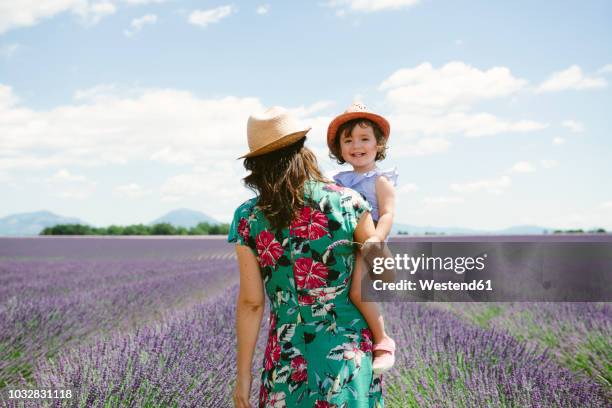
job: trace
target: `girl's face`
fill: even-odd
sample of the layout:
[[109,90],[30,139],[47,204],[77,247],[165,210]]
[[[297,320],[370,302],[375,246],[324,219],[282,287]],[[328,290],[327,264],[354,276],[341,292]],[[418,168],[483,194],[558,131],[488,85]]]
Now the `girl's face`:
[[375,168],[375,160],[377,152],[377,143],[373,128],[370,126],[363,127],[359,124],[353,128],[351,135],[345,132],[341,137],[340,142],[341,154],[344,161],[352,165],[355,171],[364,172],[371,170]]

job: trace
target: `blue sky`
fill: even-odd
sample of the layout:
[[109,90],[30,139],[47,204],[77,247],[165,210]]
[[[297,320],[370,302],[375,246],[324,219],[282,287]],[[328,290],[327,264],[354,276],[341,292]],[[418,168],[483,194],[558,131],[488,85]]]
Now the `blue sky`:
[[411,0],[361,0],[302,2],[238,2],[162,0],[58,0],[19,5],[16,1],[0,0],[0,216],[44,209],[99,225],[147,222],[172,209],[186,207],[202,211],[220,220],[228,222],[236,205],[252,195],[240,184],[245,172],[235,158],[246,151],[246,121],[249,114],[273,105],[283,105],[312,127],[307,143],[317,154],[327,175],[346,169],[328,160],[324,135],[329,121],[355,100],[388,117],[391,124],[390,151],[381,168],[398,166],[399,176],[396,222],[417,225],[452,226],[494,229],[523,224],[562,228],[612,227],[612,142],[610,131],[612,64],[612,3],[605,1],[510,2]]

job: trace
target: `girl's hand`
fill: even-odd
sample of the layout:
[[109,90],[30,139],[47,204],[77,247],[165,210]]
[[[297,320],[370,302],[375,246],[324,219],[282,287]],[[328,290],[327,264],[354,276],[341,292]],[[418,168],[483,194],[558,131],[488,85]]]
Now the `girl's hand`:
[[245,374],[237,377],[235,388],[233,394],[234,407],[238,408],[252,408],[249,401],[252,378],[251,374]]

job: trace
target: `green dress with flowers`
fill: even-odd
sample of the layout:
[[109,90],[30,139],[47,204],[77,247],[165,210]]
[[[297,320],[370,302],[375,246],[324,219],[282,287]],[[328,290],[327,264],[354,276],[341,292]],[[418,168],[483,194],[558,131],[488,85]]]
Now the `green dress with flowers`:
[[348,298],[355,261],[355,248],[352,244],[355,227],[362,213],[371,209],[369,205],[356,191],[333,184],[309,181],[305,185],[305,205],[289,227],[276,231],[272,230],[268,221],[256,206],[256,198],[247,201],[236,209],[227,241],[249,246],[257,257],[270,307],[270,326],[264,358],[259,395],[259,407],[351,408],[355,407],[384,408],[382,393],[382,376],[372,376],[372,336],[364,317]]

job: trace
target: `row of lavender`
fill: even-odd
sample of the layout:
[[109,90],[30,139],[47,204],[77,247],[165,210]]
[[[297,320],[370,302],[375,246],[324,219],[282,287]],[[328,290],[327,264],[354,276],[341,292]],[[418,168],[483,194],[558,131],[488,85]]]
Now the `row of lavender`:
[[205,300],[237,280],[236,265],[224,259],[232,250],[221,241],[188,240],[180,242],[176,240],[42,239],[0,239],[0,389],[16,383],[21,377],[30,378],[35,362],[56,356],[59,351],[83,344],[97,337],[109,336],[112,332],[129,330],[149,322],[155,323],[173,311]]
[[[555,362],[553,357],[530,347],[504,332],[476,327],[458,318],[451,313],[419,304],[387,304],[388,321],[402,351],[395,369],[385,377],[387,404],[393,407],[604,407],[607,403],[603,389],[592,380],[579,378]],[[191,406],[222,407],[231,406],[231,385],[235,373],[231,363],[236,355],[232,322],[237,286],[232,286],[225,295],[186,310],[178,311],[163,322],[141,327],[128,334],[117,333],[109,339],[102,339],[73,351],[62,353],[52,362],[41,362],[34,373],[33,382],[53,388],[71,388],[77,391],[75,399],[63,406],[98,407],[107,406]],[[258,346],[260,357],[264,346],[261,340]],[[253,399],[258,387],[255,383]]]
[[[137,243],[123,240],[121,259],[117,259],[117,252],[103,248],[93,251],[90,242],[80,251],[46,251],[37,258],[32,250],[28,252],[33,259],[14,259],[0,253],[0,381],[16,385],[20,376],[26,377],[20,385],[77,389],[76,398],[63,406],[195,406],[222,407],[231,405],[234,349],[233,315],[237,273],[235,263],[224,259],[232,248],[219,242],[185,241],[178,257],[164,252],[167,242]],[[392,407],[449,406],[560,406],[610,406],[610,337],[610,306],[590,304],[445,304],[386,304],[386,318],[401,350],[396,368],[385,378],[387,405]],[[111,255],[104,257],[82,256],[88,252]],[[146,248],[146,256],[140,253],[130,244]],[[258,357],[263,354],[263,345],[260,341]],[[15,402],[3,401],[10,406],[18,406]]]

